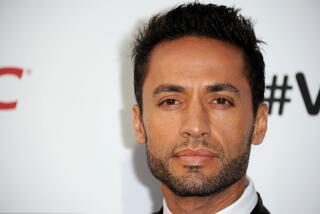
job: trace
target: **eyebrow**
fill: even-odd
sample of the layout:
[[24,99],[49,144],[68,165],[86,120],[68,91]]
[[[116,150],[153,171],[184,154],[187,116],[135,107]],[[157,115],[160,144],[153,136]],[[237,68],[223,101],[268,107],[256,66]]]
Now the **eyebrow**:
[[[206,91],[209,92],[217,92],[226,91],[234,93],[236,96],[240,97],[240,92],[238,88],[231,84],[227,83],[218,83],[214,84],[206,86]],[[178,85],[170,84],[162,84],[158,86],[153,90],[153,97],[154,97],[161,93],[170,92],[177,92],[182,93],[186,92],[186,89],[183,87]]]
[[155,97],[157,95],[161,93],[168,92],[178,92],[182,93],[186,91],[184,87],[178,85],[166,84],[162,84],[158,86],[153,90],[153,97]]
[[231,84],[227,83],[215,83],[217,84],[209,85],[207,86],[206,89],[207,92],[215,92],[226,91],[234,93],[236,96],[240,97],[240,92],[238,88]]

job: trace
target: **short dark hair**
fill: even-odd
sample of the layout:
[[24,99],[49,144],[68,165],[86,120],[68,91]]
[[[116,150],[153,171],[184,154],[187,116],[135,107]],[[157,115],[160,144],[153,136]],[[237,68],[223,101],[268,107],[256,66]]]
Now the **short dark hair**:
[[187,36],[193,36],[211,38],[223,41],[234,45],[240,48],[243,52],[246,68],[245,75],[250,85],[252,97],[253,111],[254,115],[256,114],[259,104],[263,102],[264,98],[265,82],[265,65],[262,54],[258,45],[263,41],[257,39],[254,32],[253,25],[251,20],[242,16],[239,12],[240,10],[232,7],[220,6],[213,4],[203,4],[195,2],[178,6],[163,14],[158,14],[152,17],[149,22],[144,28],[140,30],[134,44],[133,52],[134,66],[134,90],[137,103],[142,112],[142,90],[144,82],[147,75],[147,66],[150,55],[154,47],[158,44],[165,41],[178,39]]

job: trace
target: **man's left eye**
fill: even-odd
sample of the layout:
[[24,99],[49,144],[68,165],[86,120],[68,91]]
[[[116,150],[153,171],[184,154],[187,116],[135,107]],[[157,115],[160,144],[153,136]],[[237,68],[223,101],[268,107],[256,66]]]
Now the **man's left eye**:
[[227,105],[232,106],[234,105],[233,102],[228,99],[227,99],[223,97],[220,97],[212,101],[213,104],[223,105]]

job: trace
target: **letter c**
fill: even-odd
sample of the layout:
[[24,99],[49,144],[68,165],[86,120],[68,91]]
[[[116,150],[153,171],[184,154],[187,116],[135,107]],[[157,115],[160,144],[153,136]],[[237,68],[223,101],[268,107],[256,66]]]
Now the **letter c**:
[[[0,76],[5,75],[13,75],[20,79],[21,79],[23,71],[23,70],[19,68],[7,67],[5,68],[0,68]],[[1,102],[0,100],[0,110],[5,109],[3,110],[15,109],[17,104],[17,101],[9,102]]]

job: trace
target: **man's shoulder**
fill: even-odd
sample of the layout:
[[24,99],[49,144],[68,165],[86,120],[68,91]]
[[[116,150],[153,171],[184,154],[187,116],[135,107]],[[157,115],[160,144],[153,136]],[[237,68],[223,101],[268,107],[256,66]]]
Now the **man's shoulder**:
[[[270,213],[267,209],[263,204],[262,198],[261,197],[259,193],[257,193],[258,197],[258,200],[256,205],[252,211],[251,214],[270,214]],[[154,214],[163,214],[163,207],[161,207],[161,209],[157,212],[152,213]]]
[[154,214],[163,214],[163,207],[161,207],[161,209],[157,212],[151,213]]
[[261,197],[259,193],[257,193],[258,197],[258,200],[256,205],[252,211],[251,214],[270,214],[270,213],[267,209],[263,204],[262,198]]

